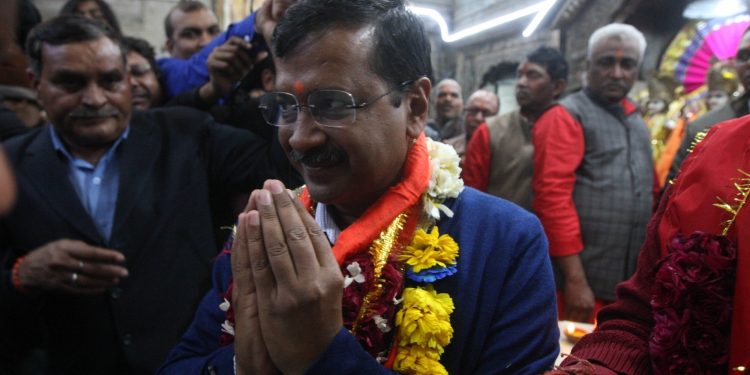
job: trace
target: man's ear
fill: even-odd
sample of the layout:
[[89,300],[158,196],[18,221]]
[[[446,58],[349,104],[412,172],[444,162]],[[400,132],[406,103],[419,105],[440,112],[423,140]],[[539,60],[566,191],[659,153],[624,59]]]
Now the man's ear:
[[168,38],[165,43],[165,49],[167,53],[171,56],[173,56],[172,50],[174,46],[174,41],[170,38]]
[[33,89],[36,90],[38,89],[39,80],[36,74],[35,75],[33,71],[31,68],[27,68],[26,71],[27,77],[32,84]]
[[427,122],[429,109],[429,101],[432,85],[428,77],[422,77],[414,82],[404,96],[405,105],[407,106],[407,134],[410,138],[415,139],[421,134]]
[[271,69],[265,68],[261,73],[261,81],[263,90],[269,92],[273,90],[274,88],[275,78],[275,74]]
[[561,79],[558,79],[558,80],[554,82],[553,87],[554,98],[558,98],[566,88],[566,81]]

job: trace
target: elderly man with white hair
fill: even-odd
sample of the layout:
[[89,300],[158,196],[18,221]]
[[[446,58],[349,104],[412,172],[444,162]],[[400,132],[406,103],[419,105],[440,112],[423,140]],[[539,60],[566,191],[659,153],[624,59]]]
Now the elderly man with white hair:
[[560,317],[568,320],[591,321],[599,307],[615,300],[615,285],[633,275],[639,248],[643,242],[647,223],[652,212],[654,175],[648,130],[635,105],[626,97],[637,77],[646,46],[643,34],[630,25],[613,23],[596,30],[589,39],[584,89],[563,99],[561,105],[546,111],[531,130],[535,152],[532,185],[534,194],[533,209],[542,222],[550,244],[550,254],[555,265]]

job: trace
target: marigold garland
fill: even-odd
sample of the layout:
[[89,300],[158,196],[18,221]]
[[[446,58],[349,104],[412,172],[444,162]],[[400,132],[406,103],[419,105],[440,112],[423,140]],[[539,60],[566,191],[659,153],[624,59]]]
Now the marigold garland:
[[[407,211],[398,215],[372,243],[367,251],[349,254],[340,266],[346,281],[342,303],[344,322],[362,346],[380,362],[404,374],[447,374],[447,370],[440,362],[440,358],[453,336],[454,330],[450,323],[450,316],[454,310],[453,300],[448,293],[437,293],[430,283],[455,274],[457,270],[458,245],[450,235],[440,235],[436,222],[443,216],[452,217],[453,213],[444,203],[448,198],[457,198],[464,186],[460,176],[459,157],[451,146],[425,139],[429,156],[431,177],[429,185],[416,205],[412,206],[414,220],[407,224]],[[233,340],[234,316],[231,304],[231,284],[220,307],[228,319],[222,324],[221,345],[229,345]],[[404,276],[417,285],[404,288]],[[224,251],[231,249],[233,236],[230,236]],[[314,206],[307,206],[312,214]],[[397,298],[400,291],[403,297]],[[415,225],[418,227],[412,235]],[[392,330],[394,324],[398,329]]]

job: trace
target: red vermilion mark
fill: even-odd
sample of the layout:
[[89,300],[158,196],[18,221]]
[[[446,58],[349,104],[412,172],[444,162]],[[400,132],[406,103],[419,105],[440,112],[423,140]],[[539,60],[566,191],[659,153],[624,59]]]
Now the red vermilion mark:
[[293,89],[295,94],[297,95],[301,95],[304,91],[304,85],[301,81],[297,80],[296,80],[293,85]]

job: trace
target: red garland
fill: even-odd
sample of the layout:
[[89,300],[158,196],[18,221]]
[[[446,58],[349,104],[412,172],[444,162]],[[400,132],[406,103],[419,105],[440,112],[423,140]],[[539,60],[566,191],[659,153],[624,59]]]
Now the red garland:
[[[358,323],[355,337],[363,348],[375,358],[386,357],[391,345],[393,336],[397,331],[393,324],[397,306],[393,301],[401,292],[403,280],[403,271],[398,268],[398,264],[395,259],[393,254],[382,270],[380,280],[384,292],[375,300],[370,302],[370,310],[363,320]],[[356,261],[359,265],[365,278],[365,283],[358,283],[354,281],[345,289],[342,299],[342,310],[345,327],[350,330],[357,318],[365,295],[375,287],[372,257],[367,252],[351,255],[343,264],[348,265]],[[383,332],[377,325],[374,319],[374,315],[379,315],[388,322],[390,332]],[[346,267],[342,265],[342,274],[347,275]]]
[[678,235],[666,246],[669,253],[656,267],[656,278],[651,302],[655,324],[650,344],[653,369],[656,374],[688,374],[727,373],[729,356],[729,337],[731,329],[732,309],[736,271],[736,244],[726,237],[699,232],[695,232],[689,236]]

